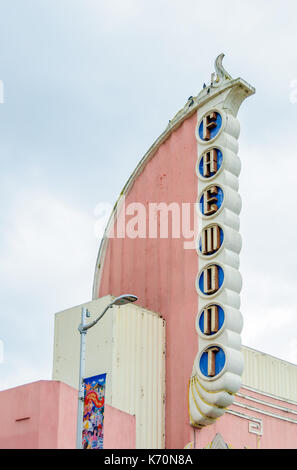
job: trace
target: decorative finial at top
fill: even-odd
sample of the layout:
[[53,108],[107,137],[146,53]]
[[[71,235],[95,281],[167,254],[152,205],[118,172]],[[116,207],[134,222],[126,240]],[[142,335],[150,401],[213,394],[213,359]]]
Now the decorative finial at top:
[[215,69],[217,77],[217,81],[233,80],[230,74],[226,71],[222,64],[222,61],[225,55],[225,54],[222,53],[216,58],[215,63]]

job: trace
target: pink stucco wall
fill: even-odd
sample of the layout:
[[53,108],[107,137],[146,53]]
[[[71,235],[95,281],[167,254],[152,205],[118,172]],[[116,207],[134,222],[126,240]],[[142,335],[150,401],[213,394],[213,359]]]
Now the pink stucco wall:
[[77,391],[71,387],[61,382],[55,381],[39,381],[6,390],[0,392],[0,448],[13,449],[21,448],[25,449],[60,448],[75,448],[76,428]]
[[[197,334],[195,328],[195,320],[197,312],[197,293],[195,289],[195,281],[198,270],[198,258],[195,250],[185,250],[183,238],[132,238],[110,239],[108,243],[98,297],[110,294],[117,296],[125,292],[135,293],[139,298],[138,304],[161,314],[166,322],[166,448],[182,448],[188,440],[190,431],[187,401],[187,388],[197,350]],[[135,181],[133,186],[126,197],[126,206],[131,202],[140,202],[148,208],[148,203],[159,202],[195,203],[197,196],[197,177],[195,171],[197,155],[197,143],[195,135],[196,114],[189,118],[163,143]]]
[[[285,400],[252,391],[242,387],[239,392],[246,397],[236,396],[235,402],[241,405],[233,405],[229,408],[242,416],[236,416],[226,413],[212,425],[199,430],[192,430],[192,435],[191,442],[195,441],[195,448],[199,449],[204,448],[211,443],[216,434],[220,433],[226,443],[232,448],[241,449],[245,448],[256,449],[297,449],[297,403],[291,403]],[[262,420],[262,437],[249,431],[249,424],[251,420],[247,418],[257,418]]]
[[104,449],[136,449],[136,420],[134,415],[130,415],[116,408],[106,405],[104,413]]
[[[77,390],[59,381],[37,381],[0,392],[0,449],[72,449],[76,447]],[[104,448],[111,449],[136,449],[136,428],[135,417],[105,404],[104,417]]]
[[[40,381],[17,387],[0,392],[0,448],[5,449],[52,449],[75,448],[76,438],[77,391],[62,382],[52,381]],[[269,396],[265,394],[242,387],[233,404],[230,408],[236,415],[227,413],[220,418],[212,425],[199,430],[186,424],[187,435],[182,447],[191,442],[196,449],[207,448],[218,432],[224,440],[231,448],[240,449],[246,448],[255,449],[282,449],[297,448],[297,404],[278,397]],[[104,429],[104,449],[136,449],[136,417],[105,404]],[[262,436],[256,435],[249,430],[249,423],[256,418],[262,420]]]

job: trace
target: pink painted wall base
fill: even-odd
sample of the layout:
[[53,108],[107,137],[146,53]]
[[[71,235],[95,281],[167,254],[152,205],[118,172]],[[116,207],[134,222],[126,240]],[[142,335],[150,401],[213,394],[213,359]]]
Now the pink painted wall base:
[[[77,390],[59,381],[37,381],[0,392],[0,449],[75,449],[76,445],[77,407]],[[105,404],[104,419],[104,449],[136,449],[136,428],[135,417]]]
[[228,412],[220,418],[213,424],[199,430],[192,428],[190,440],[196,449],[211,448],[211,444],[216,434],[220,434],[229,448],[242,449],[297,449],[297,404],[280,398],[250,390],[242,387],[236,397],[234,404],[230,407]]
[[[75,449],[76,442],[77,390],[59,381],[39,381],[0,392],[0,449]],[[198,449],[212,448],[212,443],[216,435],[220,435],[229,448],[242,449],[246,448],[255,449],[280,449],[297,448],[297,403],[247,388],[243,386],[236,396],[234,404],[229,408],[225,415],[220,418],[213,424],[202,429],[196,429],[188,425],[188,440],[182,445]],[[105,405],[104,422],[104,449],[136,449],[136,420],[134,416],[113,407]]]
[[135,416],[131,415],[120,410],[116,408],[106,405],[104,415],[104,449],[136,449],[136,420]]
[[0,392],[0,415],[1,419],[0,432],[0,448],[5,449],[53,449],[74,448],[76,440],[76,423],[77,391],[73,388],[61,382],[55,381],[44,381],[42,380],[6,390]]

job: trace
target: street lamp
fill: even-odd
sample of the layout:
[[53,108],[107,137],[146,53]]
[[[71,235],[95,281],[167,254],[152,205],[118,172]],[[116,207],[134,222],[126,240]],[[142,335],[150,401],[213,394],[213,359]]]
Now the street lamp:
[[98,321],[102,318],[109,308],[111,308],[115,305],[119,306],[134,302],[139,299],[135,295],[129,294],[124,294],[114,299],[103,311],[96,319],[88,324],[84,323],[86,318],[90,317],[90,314],[86,308],[82,306],[81,317],[81,322],[77,329],[80,333],[80,360],[79,375],[78,398],[77,428],[77,436],[76,447],[81,450],[82,447],[82,434],[83,422],[84,400],[84,385],[83,381],[85,373],[85,352],[86,336],[87,330],[94,326]]

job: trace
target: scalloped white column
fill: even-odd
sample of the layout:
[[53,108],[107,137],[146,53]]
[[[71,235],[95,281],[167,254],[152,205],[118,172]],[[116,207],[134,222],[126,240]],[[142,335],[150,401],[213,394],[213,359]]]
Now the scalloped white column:
[[[231,80],[229,76],[217,78],[217,82],[204,91],[205,97],[197,111],[196,137],[198,142],[196,173],[198,178],[198,195],[197,204],[199,231],[196,243],[199,266],[196,283],[199,309],[196,321],[196,328],[198,335],[198,352],[194,361],[193,370],[189,385],[189,407],[190,421],[193,426],[201,427],[214,423],[216,419],[224,414],[226,408],[233,403],[235,393],[240,389],[243,368],[243,357],[241,351],[241,333],[244,320],[239,310],[242,281],[239,269],[239,255],[242,243],[239,231],[239,216],[241,209],[241,200],[238,190],[238,181],[241,165],[238,155],[238,141],[240,126],[236,116],[241,102],[248,96],[254,93],[254,89],[241,79]],[[219,225],[220,235],[220,248],[211,255],[201,254],[199,241],[202,229]],[[218,149],[222,156],[216,172],[207,178],[200,174],[199,166],[205,152],[214,148]],[[204,309],[214,304],[220,311],[220,324],[217,333],[205,334],[203,328]],[[221,201],[216,212],[210,215],[204,215],[201,202],[205,190],[214,187],[220,192]],[[209,295],[200,289],[200,278],[205,280],[204,268],[214,266],[219,276],[220,289]],[[221,123],[219,130],[217,125],[215,136],[206,141],[199,136],[199,129],[204,117],[213,112],[217,113],[216,121]],[[214,353],[221,368],[215,371],[215,375],[209,375],[209,369],[205,365],[206,351],[213,347],[217,348]]]

